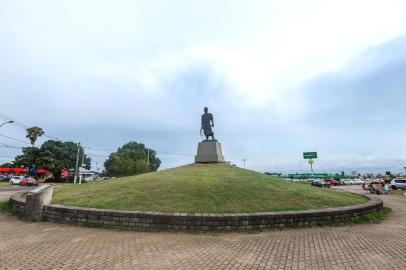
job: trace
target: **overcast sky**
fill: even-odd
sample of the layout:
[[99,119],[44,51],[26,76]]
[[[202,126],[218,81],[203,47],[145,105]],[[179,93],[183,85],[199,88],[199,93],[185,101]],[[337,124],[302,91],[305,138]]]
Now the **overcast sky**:
[[[406,0],[344,0],[214,1],[166,0],[125,1],[79,0],[43,1],[2,0],[0,4],[0,115],[17,121],[27,126],[40,125],[49,136],[82,143],[90,148],[88,152],[94,161],[93,168],[100,167],[109,151],[131,140],[139,141],[158,151],[163,168],[192,163],[199,140],[200,116],[205,105],[214,115],[216,136],[222,144],[226,159],[241,166],[243,157],[247,159],[247,167],[255,170],[293,172],[309,169],[302,159],[302,151],[318,151],[319,157],[315,165],[316,170],[402,171],[406,163],[406,75]],[[26,141],[24,129],[15,124],[0,127],[0,134]],[[21,150],[0,147],[0,162],[10,161]],[[0,136],[0,144],[22,146],[26,144]],[[38,143],[50,138],[44,136]]]

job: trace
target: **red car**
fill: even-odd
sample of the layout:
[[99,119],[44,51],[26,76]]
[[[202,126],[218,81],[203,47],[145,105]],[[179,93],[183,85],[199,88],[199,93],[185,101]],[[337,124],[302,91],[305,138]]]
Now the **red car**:
[[332,186],[336,186],[340,184],[339,183],[338,181],[334,179],[331,179],[329,180],[324,181]]
[[25,186],[38,185],[38,181],[37,181],[33,178],[29,177],[31,178],[26,178],[22,180],[21,180],[20,184],[21,186]]

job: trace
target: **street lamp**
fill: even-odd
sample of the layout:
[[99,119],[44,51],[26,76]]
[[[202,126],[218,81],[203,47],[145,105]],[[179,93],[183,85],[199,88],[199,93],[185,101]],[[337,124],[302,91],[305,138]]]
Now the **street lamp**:
[[0,123],[0,127],[1,127],[6,124],[10,123],[10,124],[15,122],[11,120],[10,120],[11,121],[7,121],[1,124]]

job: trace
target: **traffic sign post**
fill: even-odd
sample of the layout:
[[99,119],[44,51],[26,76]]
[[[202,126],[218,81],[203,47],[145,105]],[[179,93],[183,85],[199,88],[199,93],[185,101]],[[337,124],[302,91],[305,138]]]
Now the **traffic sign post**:
[[311,168],[311,172],[313,172],[313,168],[314,160],[310,159],[308,161],[309,165],[310,163]]
[[314,160],[312,159],[317,159],[318,155],[317,156],[317,152],[304,152],[303,154],[303,158],[308,160],[309,165],[310,163],[311,168],[311,172],[313,172],[313,168]]
[[317,152],[304,152],[303,154],[303,158],[306,159],[317,159],[318,155],[317,156]]

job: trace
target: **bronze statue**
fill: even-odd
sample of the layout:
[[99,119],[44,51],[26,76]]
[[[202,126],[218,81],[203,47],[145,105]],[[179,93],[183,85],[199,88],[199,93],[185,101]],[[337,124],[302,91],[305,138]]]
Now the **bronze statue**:
[[214,132],[212,131],[212,127],[214,127],[214,122],[213,115],[210,113],[208,113],[208,109],[206,106],[204,109],[204,113],[201,118],[201,128],[200,132],[201,134],[203,130],[206,140],[209,140],[209,137],[212,137],[212,140],[216,140],[214,138]]

